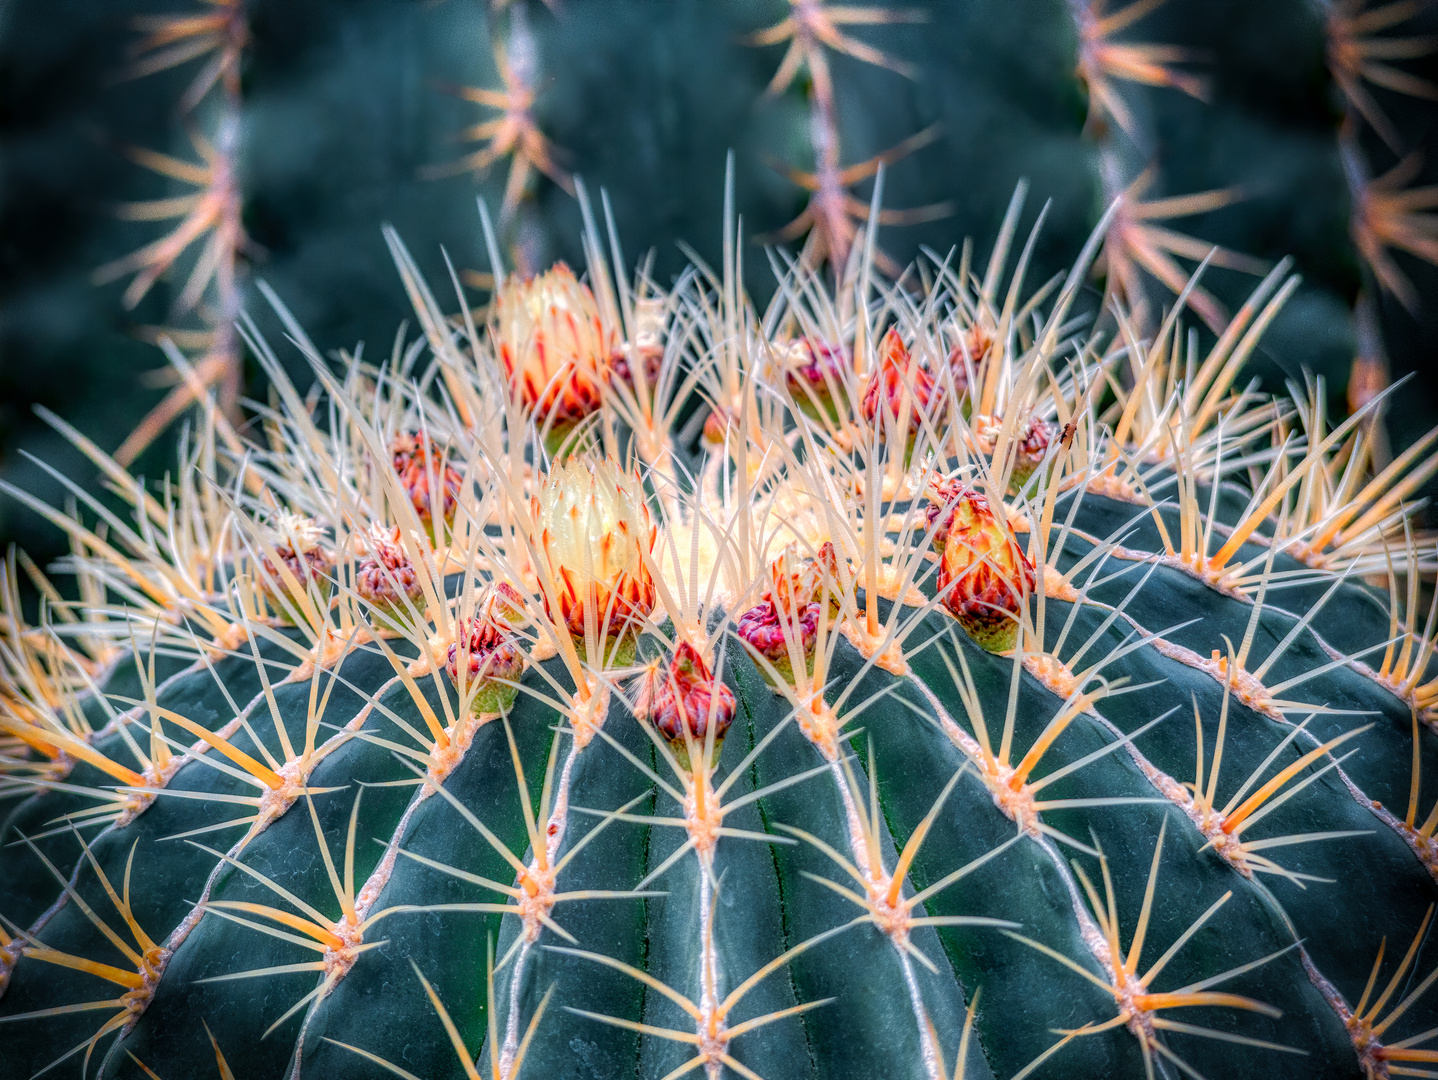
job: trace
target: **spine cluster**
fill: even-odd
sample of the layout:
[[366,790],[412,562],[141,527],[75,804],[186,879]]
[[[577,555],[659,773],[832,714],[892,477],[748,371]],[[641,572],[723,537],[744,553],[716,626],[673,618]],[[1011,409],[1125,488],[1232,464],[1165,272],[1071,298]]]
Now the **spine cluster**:
[[[745,297],[734,264],[663,293],[622,276],[594,233],[585,284],[567,270],[501,277],[488,323],[447,315],[394,241],[425,337],[386,364],[331,363],[294,335],[324,398],[300,393],[261,340],[254,344],[277,388],[266,443],[249,443],[212,410],[164,499],[73,433],[132,508],[127,520],[73,488],[83,508],[71,516],[9,488],[70,532],[83,602],[55,600],[38,626],[21,623],[8,568],[0,724],[11,845],[0,854],[0,1017],[33,1072],[69,1049],[107,1075],[178,1072],[208,1025],[219,1051],[287,1075],[487,1065],[506,1080],[574,1069],[577,1043],[639,1075],[797,1075],[860,1055],[865,1068],[925,1080],[1120,1068],[1259,1075],[1304,1054],[1319,1070],[1389,1072],[1428,1059],[1431,979],[1374,997],[1372,987],[1427,965],[1385,960],[1383,937],[1410,938],[1437,890],[1420,767],[1431,742],[1433,619],[1399,594],[1432,561],[1404,493],[1438,467],[1417,459],[1359,480],[1368,413],[1328,428],[1316,408],[1236,388],[1239,368],[1286,295],[1276,280],[1207,357],[1183,355],[1179,315],[1152,341],[1069,337],[1082,264],[1038,317],[970,267],[926,266],[927,293],[875,278],[836,292],[797,262],[764,312]],[[120,989],[107,998],[76,995],[60,967]],[[1391,583],[1391,606],[1358,579],[1380,574]],[[483,1035],[456,1027],[455,1016],[483,1016]]]

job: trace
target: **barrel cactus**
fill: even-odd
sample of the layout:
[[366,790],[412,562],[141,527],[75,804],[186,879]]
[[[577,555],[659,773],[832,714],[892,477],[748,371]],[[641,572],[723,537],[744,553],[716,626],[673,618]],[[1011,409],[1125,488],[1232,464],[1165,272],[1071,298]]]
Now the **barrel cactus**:
[[[6,488],[70,534],[76,601],[17,553],[5,565],[0,779],[0,1035],[6,1076],[248,1077],[1065,1077],[1425,1075],[1438,1005],[1428,931],[1436,898],[1434,613],[1420,599],[1433,548],[1413,523],[1410,495],[1438,465],[1419,450],[1375,470],[1373,409],[1330,425],[1317,381],[1272,399],[1239,382],[1241,368],[1293,288],[1275,271],[1206,352],[1177,305],[1149,340],[1117,304],[1113,331],[1084,329],[1072,309],[1103,231],[1063,283],[1025,300],[1017,196],[990,265],[939,258],[899,285],[878,272],[871,231],[841,281],[776,253],[779,292],[762,308],[748,298],[732,217],[719,266],[694,266],[670,289],[625,272],[620,242],[588,220],[583,273],[496,274],[495,304],[441,303],[394,233],[388,237],[422,333],[398,336],[391,355],[321,355],[273,290],[266,295],[310,375],[297,386],[253,322],[240,328],[276,388],[251,430],[232,428],[213,387],[163,483],[133,476],[58,417],[50,421],[92,460],[127,513],[70,480],[67,508]],[[42,590],[39,620],[27,626],[16,601],[22,577]]]

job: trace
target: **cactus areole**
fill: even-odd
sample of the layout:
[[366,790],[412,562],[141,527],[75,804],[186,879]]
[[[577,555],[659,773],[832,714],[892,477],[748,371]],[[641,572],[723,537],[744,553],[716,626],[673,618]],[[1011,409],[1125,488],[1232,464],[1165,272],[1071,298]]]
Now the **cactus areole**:
[[[12,553],[0,585],[0,1075],[148,1078],[906,1078],[1394,1077],[1434,1075],[1438,959],[1427,939],[1438,891],[1435,618],[1420,602],[1435,550],[1413,517],[1412,494],[1436,469],[1421,449],[1376,469],[1367,412],[1329,424],[1316,400],[1273,400],[1236,386],[1235,375],[1288,292],[1276,273],[1205,356],[1194,353],[1181,312],[1147,342],[1098,324],[1075,346],[1073,305],[1086,265],[1032,310],[999,266],[980,277],[939,262],[898,282],[876,280],[858,256],[841,286],[793,262],[766,312],[749,302],[734,274],[688,273],[669,293],[619,279],[617,238],[589,235],[590,266],[498,280],[488,322],[412,288],[427,335],[386,365],[324,359],[298,334],[315,386],[294,386],[264,351],[276,403],[247,434],[210,408],[193,424],[166,485],[140,481],[66,427],[129,509],[119,513],[77,481],[67,511],[6,488],[70,533],[69,593]],[[28,573],[46,596],[36,622],[23,621],[18,583]]]

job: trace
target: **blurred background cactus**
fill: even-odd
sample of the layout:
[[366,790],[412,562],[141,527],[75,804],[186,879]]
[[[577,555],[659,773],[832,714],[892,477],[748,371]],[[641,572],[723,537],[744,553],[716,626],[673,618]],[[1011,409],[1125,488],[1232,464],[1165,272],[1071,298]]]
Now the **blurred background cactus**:
[[[0,8],[4,264],[0,280],[0,475],[52,502],[62,492],[26,451],[73,475],[86,468],[73,448],[32,414],[37,402],[82,425],[105,448],[163,469],[175,420],[194,404],[193,391],[157,346],[164,338],[235,417],[246,393],[264,400],[264,380],[228,326],[260,277],[276,286],[321,348],[389,349],[394,273],[379,225],[393,222],[432,281],[447,273],[442,246],[477,307],[489,300],[475,196],[488,204],[506,258],[521,269],[582,260],[576,182],[603,191],[631,258],[653,251],[652,276],[665,285],[686,260],[680,242],[717,264],[725,155],[732,149],[748,286],[762,299],[774,286],[760,243],[781,240],[841,272],[884,163],[882,262],[902,268],[925,246],[942,254],[971,236],[984,259],[1017,181],[1032,185],[1022,231],[1048,206],[1029,282],[1067,266],[1110,200],[1127,192],[1087,299],[1097,317],[1105,294],[1119,294],[1150,324],[1201,257],[1221,245],[1191,305],[1208,333],[1219,330],[1261,271],[1290,256],[1305,280],[1255,354],[1250,371],[1274,391],[1306,369],[1324,377],[1332,405],[1353,407],[1404,373],[1418,378],[1385,417],[1392,450],[1411,444],[1438,417],[1438,382],[1426,369],[1438,343],[1438,226],[1434,166],[1421,153],[1435,141],[1434,10],[1420,0],[884,0],[859,5],[813,0],[443,0],[314,0],[301,5],[264,0],[14,0]],[[0,507],[0,538],[17,539],[43,561],[60,550],[60,534],[10,501]]]

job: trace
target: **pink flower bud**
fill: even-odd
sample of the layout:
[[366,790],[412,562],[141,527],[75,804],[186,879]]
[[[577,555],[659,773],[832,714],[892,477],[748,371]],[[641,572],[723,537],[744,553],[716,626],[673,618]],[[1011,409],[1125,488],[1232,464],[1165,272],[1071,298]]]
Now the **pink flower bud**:
[[[1027,423],[1020,426],[1010,447],[1010,452],[1014,455],[1009,487],[1011,493],[1018,491],[1042,463],[1058,430],[1055,425],[1038,417],[1031,417]],[[977,450],[987,455],[993,455],[1002,428],[1003,418],[980,415],[974,418],[971,426]]]
[[768,660],[783,680],[792,682],[794,676],[791,643],[797,646],[807,665],[811,663],[821,618],[833,618],[840,606],[840,580],[836,554],[832,543],[824,543],[814,558],[801,558],[788,547],[770,567],[770,585],[756,605],[740,615],[735,624],[735,632],[758,654]]
[[733,722],[737,705],[734,694],[722,681],[715,679],[699,653],[688,642],[681,642],[661,679],[650,708],[650,716],[661,735],[671,743],[687,746],[686,737],[702,744],[706,740],[712,723],[715,746],[720,742]]
[[837,421],[838,411],[834,400],[842,396],[846,380],[853,371],[852,361],[841,346],[801,338],[786,347],[775,347],[776,357],[783,372],[786,386],[797,408],[811,419]]

